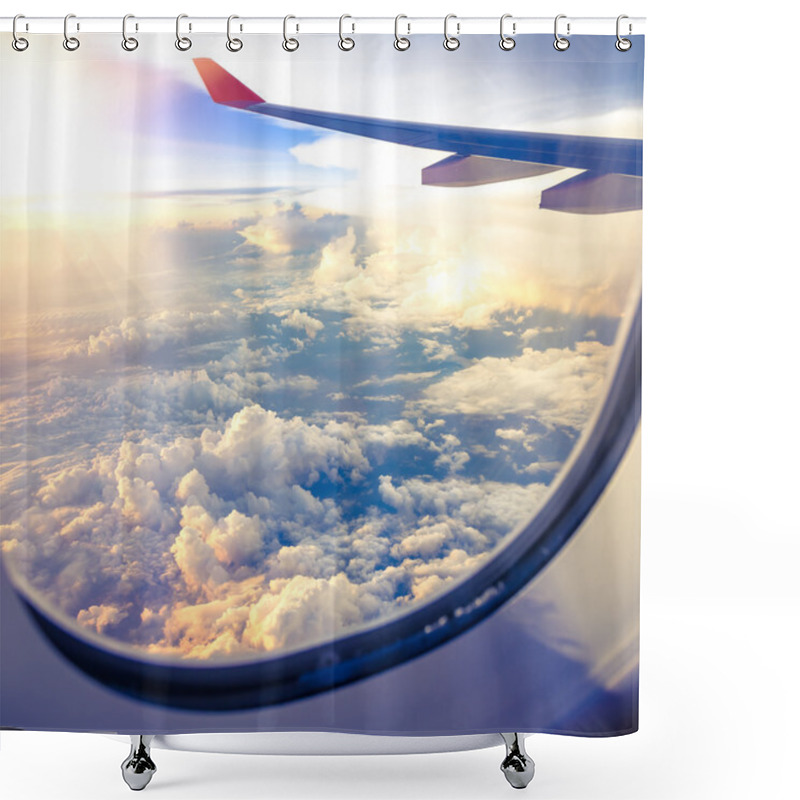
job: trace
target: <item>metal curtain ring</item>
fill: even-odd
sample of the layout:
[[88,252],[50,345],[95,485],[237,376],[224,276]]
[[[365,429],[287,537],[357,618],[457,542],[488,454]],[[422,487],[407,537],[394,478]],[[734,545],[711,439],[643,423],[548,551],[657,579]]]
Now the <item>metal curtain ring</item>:
[[[460,40],[455,36],[450,36],[448,32],[448,24],[450,19],[456,19],[456,14],[448,14],[444,20],[444,37],[443,46],[449,51],[456,51],[460,45]],[[456,34],[458,34],[460,30],[460,23],[456,23]]]
[[[180,23],[182,19],[188,18],[188,14],[179,14],[176,19],[176,40],[175,44],[176,48],[182,51],[188,51],[192,46],[192,40],[189,38],[182,35],[180,31]],[[191,23],[188,28],[191,32]]]
[[[237,52],[241,50],[243,46],[242,40],[231,36],[231,24],[234,19],[239,19],[238,15],[232,15],[228,17],[226,31],[227,35],[226,48],[231,52]],[[241,25],[240,30],[241,32]]]
[[28,48],[29,44],[28,40],[17,35],[17,23],[19,19],[25,19],[24,15],[19,14],[14,16],[12,24],[12,48],[19,52],[22,52]]
[[[288,37],[288,21],[291,19],[297,19],[292,15],[288,15],[284,18],[283,27],[283,37],[282,48],[288,52],[295,52],[299,47],[299,43],[298,39]],[[299,25],[297,29],[299,30]]]
[[[505,34],[504,29],[505,20],[512,18],[512,14],[503,14],[500,19],[500,38],[499,47],[505,51],[509,51],[515,48],[516,42],[514,38]],[[516,27],[515,23],[512,23],[512,33],[516,33]]]
[[[555,37],[554,46],[556,50],[562,52],[568,49],[571,44],[567,38],[560,36],[558,29],[559,20],[568,18],[564,14],[560,14],[555,17],[554,26],[554,33]],[[568,21],[567,26],[567,36],[570,32],[570,24]]]
[[123,17],[122,26],[122,40],[121,45],[123,49],[130,52],[135,50],[138,48],[139,44],[138,40],[134,37],[128,36],[127,31],[127,23],[129,19],[133,19],[135,15],[127,14]]
[[64,19],[64,35],[63,46],[67,51],[76,51],[80,45],[80,42],[78,38],[69,35],[68,28],[68,20],[77,16],[74,14],[67,14]]
[[[616,29],[616,34],[617,40],[615,44],[616,49],[622,52],[625,52],[631,49],[632,43],[630,39],[621,37],[620,32],[620,22],[624,19],[628,19],[628,15],[621,15],[617,18]],[[629,23],[629,35],[631,31],[631,26]]]
[[[395,19],[395,29],[394,33],[395,37],[394,46],[398,51],[403,51],[408,50],[411,44],[410,39],[399,35],[399,21],[402,19],[407,19],[407,16],[400,14]],[[407,23],[408,34],[410,34],[410,23]]]
[[[345,19],[352,19],[351,15],[345,14],[339,18],[339,40],[338,45],[341,50],[346,51],[352,50],[355,46],[355,42],[353,38],[343,36],[343,24]],[[353,22],[351,25],[353,33],[355,30],[355,26]]]

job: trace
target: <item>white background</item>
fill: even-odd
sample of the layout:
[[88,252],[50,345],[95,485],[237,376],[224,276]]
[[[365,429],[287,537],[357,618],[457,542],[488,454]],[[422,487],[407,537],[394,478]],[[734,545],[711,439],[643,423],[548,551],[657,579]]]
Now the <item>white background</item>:
[[[640,733],[604,741],[536,735],[527,744],[537,763],[537,775],[527,794],[542,799],[612,798],[633,800],[766,797],[775,800],[798,797],[800,779],[792,768],[798,752],[800,591],[795,575],[800,557],[800,528],[793,502],[798,481],[798,288],[798,151],[796,140],[798,7],[679,0],[621,5],[573,0],[567,5],[425,0],[348,0],[345,5],[298,0],[282,5],[238,1],[234,8],[220,2],[76,2],[30,1],[3,14],[109,16],[131,12],[141,16],[205,15],[390,16],[498,15],[648,16],[645,79],[645,320],[641,698]],[[475,798],[508,797],[511,791],[499,771],[502,749],[419,756],[314,758],[205,755],[155,751],[159,771],[146,795],[173,800],[215,798]],[[0,748],[0,789],[5,799],[129,797],[118,770],[127,746],[98,736],[4,731]]]

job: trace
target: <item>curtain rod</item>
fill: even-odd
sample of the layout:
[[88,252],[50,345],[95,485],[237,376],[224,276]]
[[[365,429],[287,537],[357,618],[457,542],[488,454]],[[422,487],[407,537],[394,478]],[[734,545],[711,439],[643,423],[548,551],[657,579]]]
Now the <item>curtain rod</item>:
[[[614,35],[617,30],[617,17],[574,17],[560,15],[559,29],[563,34],[574,35],[603,34]],[[284,17],[242,17],[235,18],[233,28],[237,33],[252,34],[282,34],[284,29]],[[82,17],[77,15],[70,18],[70,30],[82,33],[122,33],[122,17]],[[499,33],[500,17],[456,17],[450,20],[451,29],[459,35]],[[345,23],[346,32],[394,34],[395,30],[395,17],[370,17],[348,16]],[[547,33],[553,34],[555,17],[508,17],[505,30],[516,35]],[[338,34],[340,22],[338,17],[314,17],[296,16],[291,21],[292,30],[305,34]],[[17,32],[35,34],[64,33],[64,17],[22,17],[18,18]],[[228,17],[200,17],[188,15],[181,19],[181,29],[196,34],[213,33],[226,34]],[[175,33],[176,17],[134,17],[128,20],[128,31],[143,33]],[[444,23],[444,17],[416,17],[408,16],[401,19],[399,24],[403,34],[442,34]],[[644,34],[645,17],[628,17],[623,20],[622,32],[624,36]],[[13,17],[1,17],[0,32],[12,32]]]

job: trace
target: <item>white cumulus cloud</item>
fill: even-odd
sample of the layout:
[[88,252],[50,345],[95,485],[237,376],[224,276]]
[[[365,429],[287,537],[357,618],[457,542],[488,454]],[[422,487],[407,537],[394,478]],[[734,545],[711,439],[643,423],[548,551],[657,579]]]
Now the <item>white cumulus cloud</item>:
[[297,309],[295,309],[281,320],[281,324],[285,327],[304,330],[307,336],[314,338],[318,332],[324,328],[324,324],[320,320],[313,317],[308,314]]
[[526,348],[518,357],[486,357],[426,388],[417,404],[431,414],[454,413],[497,417],[506,414],[516,414],[531,417],[548,426],[582,427],[588,419],[602,391],[610,348],[597,342],[579,342],[574,350],[553,348],[543,351]]

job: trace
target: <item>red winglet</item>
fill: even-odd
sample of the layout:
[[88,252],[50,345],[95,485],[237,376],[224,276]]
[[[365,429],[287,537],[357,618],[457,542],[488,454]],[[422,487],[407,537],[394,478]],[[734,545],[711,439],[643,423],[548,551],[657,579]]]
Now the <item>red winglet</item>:
[[212,99],[217,103],[243,109],[255,104],[265,103],[263,99],[220,66],[211,58],[194,58],[194,63]]

